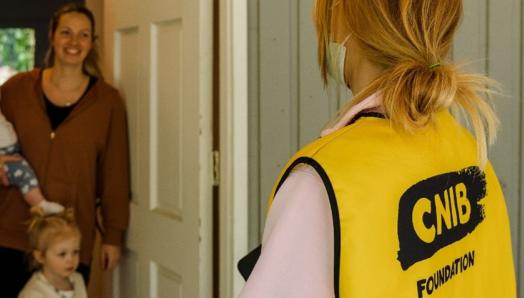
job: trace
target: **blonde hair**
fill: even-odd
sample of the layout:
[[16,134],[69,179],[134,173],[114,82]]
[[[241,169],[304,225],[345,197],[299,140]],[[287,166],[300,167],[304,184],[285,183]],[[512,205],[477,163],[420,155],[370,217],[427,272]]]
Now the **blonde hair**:
[[[31,248],[34,252],[36,250],[45,253],[47,250],[57,238],[70,236],[77,237],[80,239],[81,235],[80,231],[76,223],[73,209],[70,208],[61,213],[45,215],[43,209],[39,207],[33,207],[31,210],[31,220],[28,228],[29,242]],[[32,260],[32,267],[38,268],[39,264],[36,260]]]
[[340,109],[338,118],[352,106],[378,91],[381,93],[384,111],[395,129],[411,133],[417,129],[431,124],[436,113],[449,108],[466,116],[475,133],[479,165],[484,166],[487,161],[487,139],[491,145],[495,138],[498,119],[490,104],[480,94],[490,96],[497,83],[482,75],[464,73],[448,59],[454,35],[463,15],[463,0],[317,0],[315,8],[315,22],[317,31],[318,51],[318,59],[323,80],[327,85],[327,52],[326,47],[333,35],[333,9],[342,9],[342,21],[350,29],[353,41],[357,43],[368,60],[383,68],[383,73],[362,91],[355,95],[353,100]]

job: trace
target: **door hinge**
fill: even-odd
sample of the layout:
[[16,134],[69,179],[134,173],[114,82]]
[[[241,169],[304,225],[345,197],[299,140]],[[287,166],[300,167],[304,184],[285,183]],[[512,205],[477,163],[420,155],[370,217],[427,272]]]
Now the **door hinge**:
[[219,152],[218,150],[214,150],[212,151],[213,165],[213,186],[219,186],[220,180],[220,157]]

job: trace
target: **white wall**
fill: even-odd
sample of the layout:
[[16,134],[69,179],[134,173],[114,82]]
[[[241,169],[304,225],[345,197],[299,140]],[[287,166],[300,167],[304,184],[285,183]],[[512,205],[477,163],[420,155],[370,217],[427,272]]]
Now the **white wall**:
[[522,22],[524,14],[521,0],[465,0],[465,16],[464,21],[455,43],[454,58],[459,62],[469,62],[469,70],[486,74],[502,84],[503,94],[494,98],[494,104],[501,120],[501,126],[496,143],[491,149],[490,156],[499,177],[506,199],[509,214],[511,222],[514,257],[520,286],[519,291],[520,297],[524,297],[524,256],[523,252],[524,240],[524,194],[521,186],[524,181],[524,175],[522,168],[524,161],[522,146],[524,138],[523,122],[521,120],[524,115],[524,110],[522,104],[522,75],[524,70],[522,62],[523,29]]
[[[250,247],[258,245],[262,231],[266,210],[266,199],[280,169],[291,155],[301,146],[316,137],[328,117],[334,112],[345,95],[337,96],[337,92],[323,92],[316,60],[316,40],[312,23],[312,10],[313,0],[249,0],[249,7],[249,122],[249,151]],[[504,189],[511,220],[515,262],[517,270],[520,274],[520,285],[524,282],[523,226],[524,208],[522,188],[524,177],[522,170],[524,166],[522,147],[524,136],[523,108],[520,100],[522,96],[523,70],[523,9],[521,0],[465,0],[465,19],[458,35],[453,55],[456,60],[470,63],[467,69],[488,74],[503,84],[505,95],[496,98],[496,107],[502,121],[497,143],[491,150],[491,157]],[[524,286],[520,286],[520,296],[524,298]]]

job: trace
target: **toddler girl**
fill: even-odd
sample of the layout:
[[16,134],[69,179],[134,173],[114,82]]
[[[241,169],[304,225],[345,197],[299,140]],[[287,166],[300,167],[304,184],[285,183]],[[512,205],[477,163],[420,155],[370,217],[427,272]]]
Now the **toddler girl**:
[[[0,168],[3,168],[10,184],[14,184],[19,188],[28,204],[32,206],[38,206],[42,208],[46,214],[57,213],[63,211],[63,206],[57,203],[48,201],[45,199],[40,189],[34,172],[25,159],[21,158],[0,163]],[[19,155],[19,146],[17,142],[17,137],[11,123],[0,112],[0,155]]]
[[75,221],[72,209],[68,209],[64,212],[60,213],[46,215],[41,208],[36,207],[31,209],[32,219],[28,230],[29,234],[29,240],[32,250],[33,263],[37,269],[20,293],[18,298],[34,298],[38,297],[55,298],[86,298],[87,296],[85,285],[82,277],[79,273],[75,271],[79,263],[80,233]]

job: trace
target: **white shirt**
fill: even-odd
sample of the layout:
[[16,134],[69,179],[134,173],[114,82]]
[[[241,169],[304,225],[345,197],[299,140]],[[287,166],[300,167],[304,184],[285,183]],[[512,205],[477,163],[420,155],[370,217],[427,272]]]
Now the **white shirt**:
[[321,179],[313,168],[309,166],[299,166],[288,176],[277,193],[267,218],[262,243],[262,251],[256,265],[240,295],[243,298],[289,298],[298,297],[325,298],[334,297],[333,268],[333,227],[331,211],[327,193]]
[[36,271],[32,276],[23,289],[19,294],[18,298],[87,298],[87,293],[85,285],[82,277],[79,273],[75,272],[69,277],[71,282],[74,286],[74,291],[60,291],[50,284],[42,273],[41,271]]
[[[267,218],[262,241],[262,249],[261,254],[249,278],[240,294],[240,298],[327,298],[334,297],[334,242],[333,221],[327,192],[319,175],[311,166],[301,165],[293,169],[276,194]],[[344,114],[342,118],[331,128],[324,130],[320,135],[325,136],[347,125],[359,113],[365,110],[375,109],[381,107],[381,98],[379,94],[375,93],[354,106]]]

